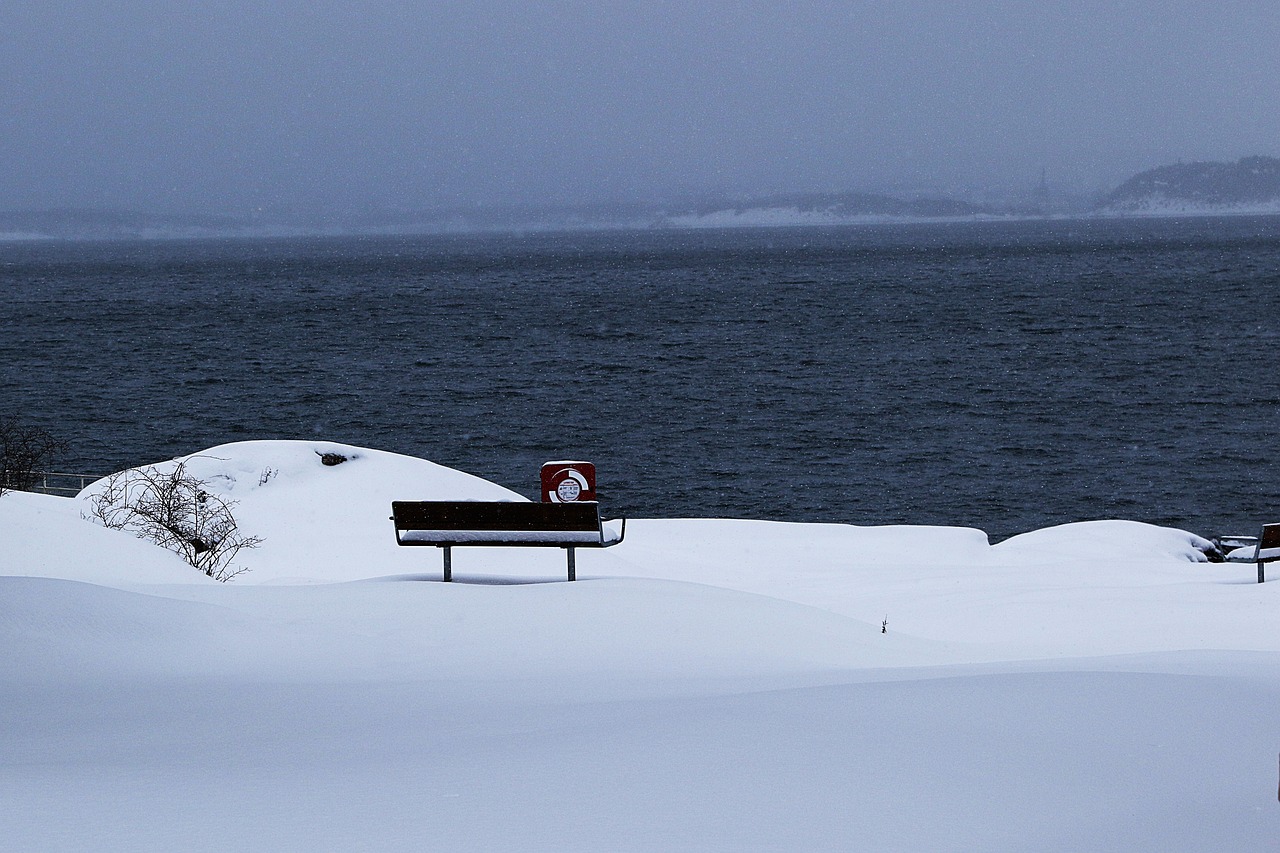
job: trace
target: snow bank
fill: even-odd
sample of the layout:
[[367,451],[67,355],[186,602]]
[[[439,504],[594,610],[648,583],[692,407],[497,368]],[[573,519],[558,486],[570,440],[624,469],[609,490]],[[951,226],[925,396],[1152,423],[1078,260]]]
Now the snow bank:
[[[578,551],[578,577],[584,579],[628,578],[701,584],[814,608],[929,642],[935,663],[1150,652],[1174,649],[1280,649],[1280,640],[1267,621],[1241,617],[1242,608],[1268,608],[1274,587],[1248,588],[1241,566],[1205,563],[1206,541],[1188,532],[1128,521],[1093,521],[1034,531],[991,546],[984,532],[969,528],[803,524],[723,519],[632,519],[622,546]],[[377,578],[440,579],[442,568],[439,549],[397,546],[388,516],[392,499],[525,500],[505,488],[427,461],[329,442],[261,441],[223,445],[186,457],[188,468],[222,497],[239,502],[234,511],[243,533],[263,539],[258,549],[242,552],[240,560],[250,571],[236,579],[236,585],[329,583]],[[566,561],[560,549],[457,548],[452,563],[457,582],[496,585],[562,580]],[[325,454],[346,459],[339,465],[324,465]],[[101,484],[93,484],[79,498],[83,505]]]
[[1168,561],[1208,562],[1207,553],[1215,547],[1205,538],[1187,532],[1138,522],[1118,520],[1100,520],[1068,524],[1018,535],[999,543],[995,549],[1001,559],[1024,564],[1062,562],[1086,560],[1120,565]]
[[103,529],[81,518],[79,504],[69,499],[22,492],[6,492],[0,499],[0,574],[67,579],[112,586],[214,582],[195,571],[175,555],[119,531]]
[[990,545],[982,531],[961,528],[813,525],[715,519],[634,519],[622,546],[579,552],[579,583],[564,583],[564,558],[556,549],[457,549],[454,584],[440,583],[436,548],[397,548],[388,515],[392,499],[523,499],[507,489],[428,462],[339,444],[305,442],[239,442],[188,456],[190,470],[229,500],[244,531],[265,541],[246,556],[251,572],[219,585],[158,548],[79,518],[93,486],[77,500],[15,494],[0,496],[0,824],[11,849],[232,850],[1113,850],[1131,853],[1270,849],[1280,832],[1275,796],[1275,709],[1280,701],[1280,585],[1252,583],[1252,565],[1200,563],[1202,541],[1186,532],[1115,520],[1061,526]]

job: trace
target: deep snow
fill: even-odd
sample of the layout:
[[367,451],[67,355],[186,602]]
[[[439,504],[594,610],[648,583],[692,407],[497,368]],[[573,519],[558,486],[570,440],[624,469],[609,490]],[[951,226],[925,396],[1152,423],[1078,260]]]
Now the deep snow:
[[[265,542],[242,556],[249,571],[230,584],[215,583],[163,550],[81,519],[87,502],[11,492],[0,499],[0,827],[0,847],[18,850],[457,850],[1280,850],[1277,771],[1280,646],[1277,584],[1256,585],[1252,565],[1204,563],[1193,534],[1125,521],[1100,521],[1035,531],[992,546],[976,529],[789,524],[716,519],[631,519],[622,546],[578,552],[579,582],[566,584],[560,550],[457,548],[453,584],[442,584],[436,548],[397,548],[388,518],[391,499],[524,499],[497,485],[421,460],[323,442],[245,442],[199,452],[188,465],[216,491],[236,501],[241,528]],[[338,467],[319,464],[325,451],[350,457]]]

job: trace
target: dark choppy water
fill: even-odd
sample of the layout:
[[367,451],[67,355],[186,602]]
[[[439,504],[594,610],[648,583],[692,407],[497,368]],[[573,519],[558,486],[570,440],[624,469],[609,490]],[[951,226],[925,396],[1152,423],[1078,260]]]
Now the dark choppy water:
[[536,496],[537,469],[547,459],[573,457],[597,462],[606,511],[644,517],[724,516],[858,523],[926,523],[977,526],[997,537],[1073,520],[1115,516],[1180,526],[1208,535],[1280,519],[1280,218],[932,225],[853,229],[109,244],[0,244],[0,406],[58,433],[72,445],[57,467],[103,473],[241,439],[319,437],[430,458]]

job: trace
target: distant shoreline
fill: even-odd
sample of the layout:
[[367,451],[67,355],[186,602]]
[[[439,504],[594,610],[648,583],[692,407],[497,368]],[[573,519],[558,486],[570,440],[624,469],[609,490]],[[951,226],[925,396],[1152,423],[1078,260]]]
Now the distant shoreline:
[[136,231],[92,231],[61,233],[18,231],[0,231],[0,245],[41,243],[144,242],[223,240],[263,240],[365,238],[495,236],[529,234],[634,232],[701,232],[721,230],[894,227],[920,225],[1010,224],[1024,222],[1090,222],[1136,220],[1217,219],[1280,216],[1280,206],[1244,206],[1224,208],[1181,208],[1040,215],[1020,214],[980,214],[944,217],[925,217],[870,215],[840,217],[798,212],[788,218],[788,211],[777,209],[728,210],[700,216],[681,216],[658,222],[574,223],[532,223],[520,225],[423,225],[419,227],[351,228],[258,227],[246,229],[172,229],[152,228]]

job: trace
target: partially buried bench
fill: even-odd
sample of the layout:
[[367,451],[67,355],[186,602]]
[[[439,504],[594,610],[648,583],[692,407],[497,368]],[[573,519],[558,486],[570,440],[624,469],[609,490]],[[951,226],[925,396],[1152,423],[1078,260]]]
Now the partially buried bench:
[[598,504],[594,502],[551,503],[458,501],[393,501],[392,508],[397,544],[403,546],[433,546],[443,549],[443,581],[452,581],[451,548],[460,546],[559,547],[567,550],[568,581],[576,580],[575,549],[581,547],[604,548],[620,543],[625,535],[625,518],[619,531],[608,527],[599,514]]
[[1271,524],[1264,524],[1252,560],[1257,563],[1258,583],[1263,583],[1265,579],[1264,563],[1280,560],[1280,522]]

